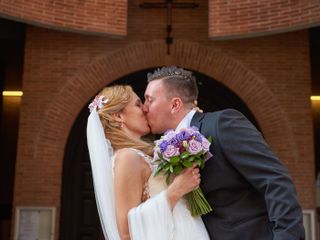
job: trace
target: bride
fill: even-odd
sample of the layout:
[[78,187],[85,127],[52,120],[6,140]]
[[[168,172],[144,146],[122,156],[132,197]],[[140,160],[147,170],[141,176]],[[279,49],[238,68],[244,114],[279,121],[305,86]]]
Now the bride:
[[129,86],[114,85],[103,89],[89,106],[91,112],[88,119],[87,134],[88,145],[91,163],[96,200],[100,219],[105,238],[111,240],[125,239],[142,240],[196,240],[205,240],[210,238],[200,217],[192,217],[187,207],[186,202],[183,196],[198,187],[200,183],[200,174],[197,168],[186,169],[167,186],[164,177],[159,174],[155,178],[152,174],[156,167],[152,161],[152,146],[139,138],[147,134],[150,130],[142,109],[142,102]]

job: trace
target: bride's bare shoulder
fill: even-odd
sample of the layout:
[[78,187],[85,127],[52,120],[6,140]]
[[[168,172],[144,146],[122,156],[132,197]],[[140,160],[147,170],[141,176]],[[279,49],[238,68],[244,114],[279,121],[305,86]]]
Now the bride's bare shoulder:
[[123,165],[123,164],[131,167],[135,167],[137,165],[139,166],[140,164],[138,163],[143,163],[142,157],[136,152],[129,148],[122,148],[124,149],[120,149],[115,152],[115,165]]

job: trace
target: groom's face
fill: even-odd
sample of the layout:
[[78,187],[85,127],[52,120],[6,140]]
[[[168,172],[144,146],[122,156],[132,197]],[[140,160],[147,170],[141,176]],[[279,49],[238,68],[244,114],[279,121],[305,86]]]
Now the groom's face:
[[171,102],[169,98],[168,100],[167,94],[167,90],[163,83],[161,79],[159,80],[154,80],[149,83],[146,89],[145,94],[144,112],[145,112],[149,125],[151,129],[152,133],[157,134],[164,132],[170,128],[170,120],[172,116],[171,113]]

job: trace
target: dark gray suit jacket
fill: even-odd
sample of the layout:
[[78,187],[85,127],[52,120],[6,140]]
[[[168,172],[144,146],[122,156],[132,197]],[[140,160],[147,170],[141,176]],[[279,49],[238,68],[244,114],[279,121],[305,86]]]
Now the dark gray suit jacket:
[[304,229],[302,223],[302,211],[297,199],[295,188],[286,168],[279,161],[264,140],[260,132],[238,111],[231,109],[209,113],[196,113],[191,122],[191,126],[196,126],[205,137],[213,136],[213,142],[210,149],[213,157],[206,162],[205,168],[201,172],[201,187],[208,201],[213,208],[213,212],[203,216],[203,220],[209,233],[211,240],[305,240]]

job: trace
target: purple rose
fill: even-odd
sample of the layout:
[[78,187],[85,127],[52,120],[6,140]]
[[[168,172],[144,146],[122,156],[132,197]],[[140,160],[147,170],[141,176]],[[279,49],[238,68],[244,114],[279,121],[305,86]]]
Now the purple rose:
[[192,154],[196,154],[203,150],[202,144],[201,143],[197,141],[192,139],[192,140],[189,141],[188,145],[188,149],[191,155]]
[[178,156],[179,154],[179,149],[175,147],[172,145],[168,145],[164,153],[163,154],[164,157],[168,159],[171,157]]
[[173,132],[174,134],[174,130],[170,129],[166,130],[168,131],[165,131],[163,135],[167,135],[168,133]]
[[199,130],[196,126],[192,126],[191,129],[195,131],[199,131]]
[[172,130],[170,130],[166,132],[163,138],[165,140],[169,142],[171,139],[175,138],[176,133]]
[[186,129],[190,135],[192,135],[196,132],[198,132],[199,134],[199,132],[198,128],[197,128],[193,126],[193,127],[188,128]]
[[171,145],[175,145],[173,146],[178,147],[179,143],[178,139],[175,137],[173,137],[173,139],[172,137],[170,141],[169,139],[169,144]]
[[165,140],[164,140],[159,144],[160,152],[163,153],[165,152],[168,145],[169,145],[167,141]]
[[199,132],[194,132],[192,136],[194,137],[192,138],[199,142],[202,142],[203,137],[202,136]]
[[203,149],[205,152],[209,151],[210,147],[210,143],[211,144],[206,138],[202,138],[202,145]]
[[190,134],[185,130],[182,130],[182,131],[178,133],[176,137],[178,141],[183,142],[181,141],[188,140],[190,138]]

